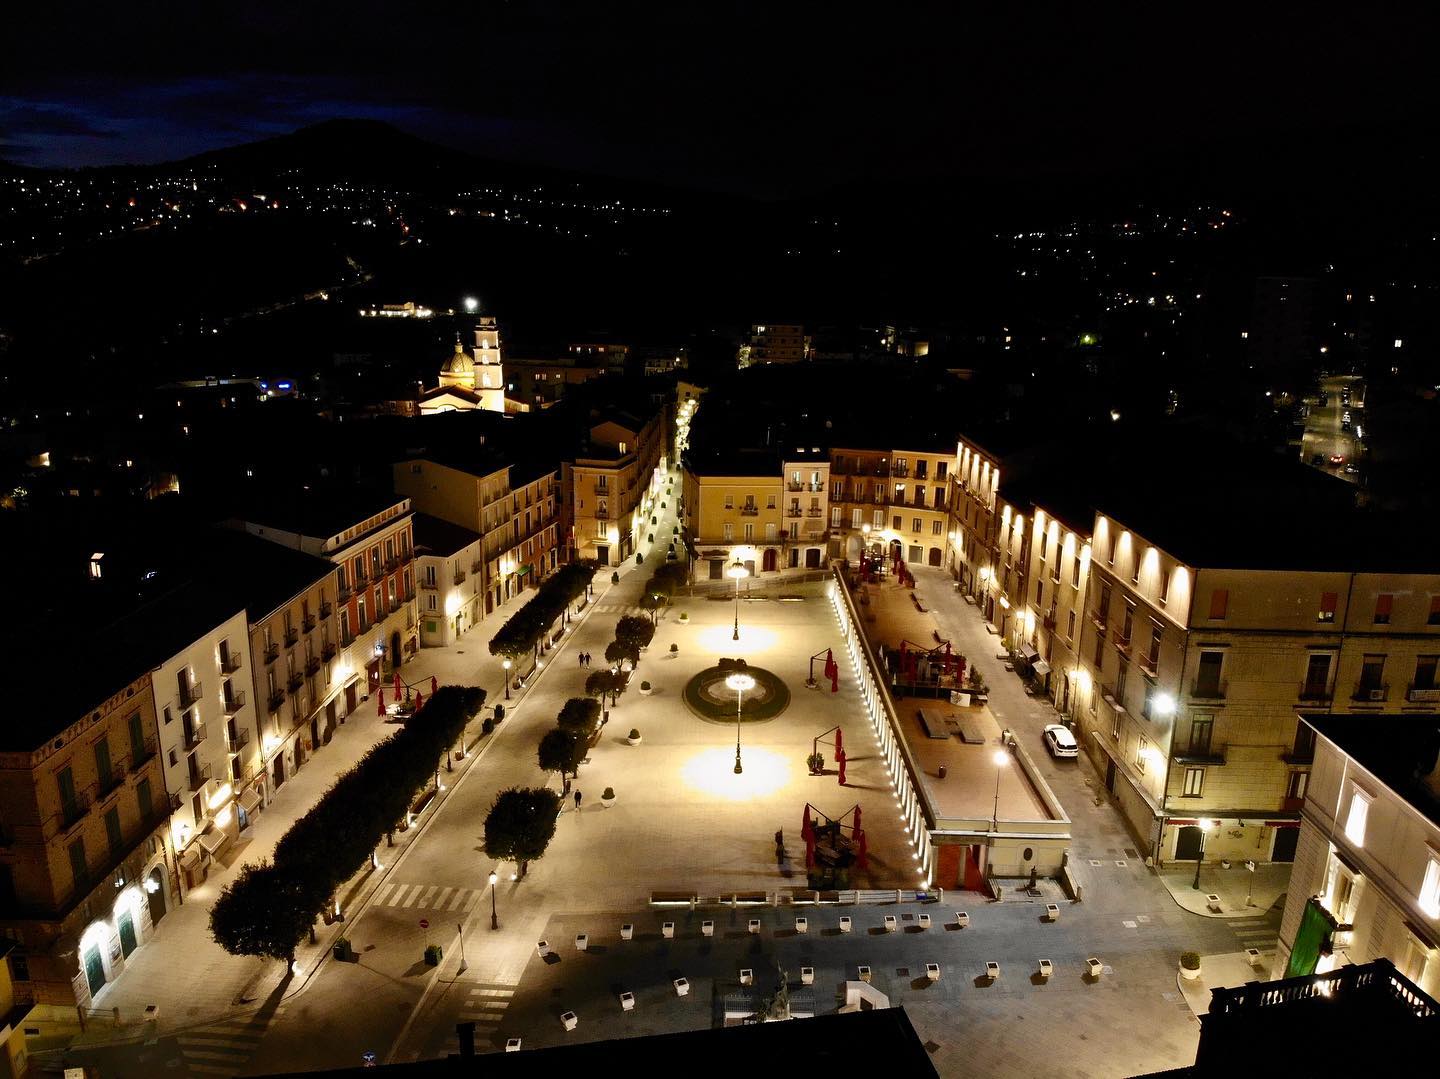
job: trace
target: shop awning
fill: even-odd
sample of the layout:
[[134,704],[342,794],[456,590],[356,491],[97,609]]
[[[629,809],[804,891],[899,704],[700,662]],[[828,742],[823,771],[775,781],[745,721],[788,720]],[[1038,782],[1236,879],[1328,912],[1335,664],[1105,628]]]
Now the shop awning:
[[1032,669],[1037,676],[1043,677],[1047,675],[1051,672],[1051,667],[1046,661],[1038,660],[1033,663]]
[[212,828],[198,836],[197,842],[213,858],[229,839],[229,834],[224,829]]
[[1037,649],[1030,645],[1022,642],[1019,649],[1021,656],[1028,661],[1032,662],[1037,659],[1038,655]]
[[260,796],[252,789],[246,788],[241,794],[239,798],[240,805],[247,815],[253,814],[260,804]]

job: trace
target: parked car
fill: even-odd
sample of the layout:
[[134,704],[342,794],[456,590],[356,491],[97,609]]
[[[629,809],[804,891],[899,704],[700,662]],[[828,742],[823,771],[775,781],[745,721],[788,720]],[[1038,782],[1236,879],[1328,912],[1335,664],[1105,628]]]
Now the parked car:
[[1342,465],[1345,459],[1344,459],[1343,455],[1337,454],[1332,454],[1329,458],[1330,464],[1337,466]]
[[1043,733],[1045,745],[1052,756],[1058,758],[1073,758],[1078,756],[1078,744],[1073,734],[1065,725],[1053,724],[1045,727]]

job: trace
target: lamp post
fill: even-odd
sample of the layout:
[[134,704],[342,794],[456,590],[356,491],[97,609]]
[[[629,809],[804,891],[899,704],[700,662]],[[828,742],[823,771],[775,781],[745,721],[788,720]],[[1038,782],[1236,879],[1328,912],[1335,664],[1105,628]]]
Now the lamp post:
[[739,641],[738,624],[738,606],[739,584],[740,580],[748,576],[749,572],[737,556],[735,560],[727,570],[728,575],[735,580],[735,610],[734,629],[731,640]]
[[1215,822],[1208,820],[1199,820],[1198,825],[1201,831],[1201,841],[1197,852],[1195,873],[1192,887],[1195,891],[1200,889],[1200,873],[1205,847],[1205,839]]
[[992,832],[998,831],[998,798],[1000,786],[1000,780],[1005,767],[1010,761],[1009,754],[1003,750],[996,750],[992,759],[996,767],[996,778],[994,802],[992,813]]
[[491,926],[492,930],[498,930],[498,917],[496,905],[496,889],[498,878],[497,873],[492,870],[489,875],[488,880],[490,885],[492,896],[492,913]]
[[734,773],[738,775],[743,773],[741,758],[741,716],[743,697],[744,692],[753,688],[755,684],[754,678],[747,674],[738,672],[727,676],[726,681],[727,687],[737,692],[737,712],[736,755],[734,769]]
[[502,667],[505,673],[505,698],[508,702],[510,698],[510,681],[509,672],[512,666],[512,662],[509,658],[505,658],[502,662]]

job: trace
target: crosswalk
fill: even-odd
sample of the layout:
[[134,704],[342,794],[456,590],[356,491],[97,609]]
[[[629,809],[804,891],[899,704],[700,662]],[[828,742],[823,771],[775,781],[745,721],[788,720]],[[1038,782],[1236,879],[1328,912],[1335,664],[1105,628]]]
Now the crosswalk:
[[1278,943],[1279,919],[1272,916],[1261,916],[1244,918],[1225,918],[1226,922],[1234,933],[1239,943],[1241,949],[1255,948],[1264,953],[1276,951]]
[[593,608],[596,613],[605,614],[634,615],[643,616],[649,618],[651,613],[644,608],[637,604],[607,603],[597,603]]
[[[483,1052],[494,1042],[514,992],[515,986],[491,982],[469,984],[456,1023],[474,1023],[476,1049]],[[453,1030],[447,1039],[446,1048],[447,1053],[457,1053],[459,1049],[459,1035]]]
[[466,913],[473,909],[482,893],[481,889],[460,888],[421,884],[411,884],[387,882],[375,893],[374,905],[401,908]]
[[225,1020],[190,1030],[176,1038],[185,1068],[193,1076],[234,1076],[242,1070],[264,1036],[269,1019],[252,1015]]

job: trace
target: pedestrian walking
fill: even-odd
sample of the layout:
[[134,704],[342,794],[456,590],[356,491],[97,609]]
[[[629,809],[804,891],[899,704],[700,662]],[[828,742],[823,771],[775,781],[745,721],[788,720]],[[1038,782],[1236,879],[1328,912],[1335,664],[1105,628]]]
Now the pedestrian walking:
[[579,811],[581,807],[582,797],[582,792],[577,788],[574,792],[574,799],[576,811]]
[[584,653],[577,654],[577,658],[579,666],[583,668],[585,663],[585,657]]

